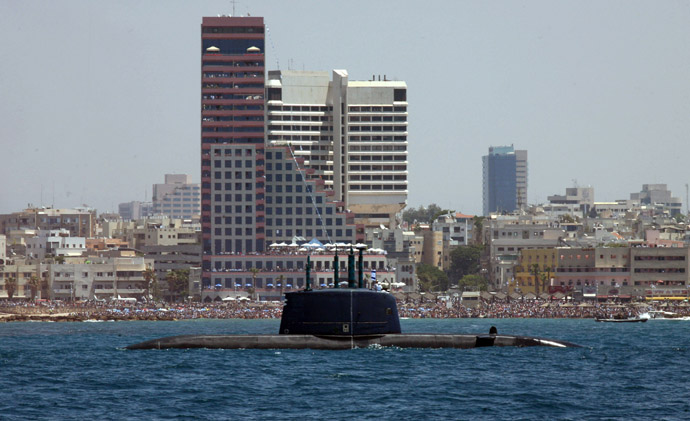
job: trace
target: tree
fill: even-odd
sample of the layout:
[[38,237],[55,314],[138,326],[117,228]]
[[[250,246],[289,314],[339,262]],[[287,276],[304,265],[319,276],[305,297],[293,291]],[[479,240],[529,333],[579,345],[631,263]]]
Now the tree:
[[540,282],[540,272],[539,265],[535,263],[530,266],[531,272],[533,274],[535,283],[535,295],[539,296],[540,292],[539,286]]
[[444,272],[433,265],[425,264],[419,264],[416,268],[416,273],[419,280],[420,289],[427,292],[434,291],[444,291],[448,289],[448,277]]
[[472,274],[463,276],[458,282],[458,286],[464,290],[475,289],[479,291],[484,291],[488,290],[488,281],[483,277],[477,274]]
[[403,220],[409,224],[413,224],[415,221],[419,223],[425,222],[429,223],[433,222],[434,216],[437,215],[443,214],[444,211],[437,205],[432,203],[426,208],[420,205],[417,209],[411,208],[403,211]]
[[146,282],[145,287],[145,295],[147,300],[149,300],[151,296],[151,289],[157,289],[157,276],[155,272],[151,267],[147,267],[143,273],[143,276]]
[[14,277],[10,277],[5,280],[5,288],[7,292],[8,299],[11,301],[17,289],[17,279]]
[[31,295],[30,300],[34,300],[36,298],[41,287],[41,282],[39,278],[35,275],[32,275],[27,282],[28,287],[29,286]]
[[256,287],[256,281],[257,275],[260,271],[261,270],[255,267],[253,267],[248,270],[252,273],[252,287]]
[[188,295],[189,271],[188,269],[181,269],[179,270],[175,270],[168,272],[166,276],[166,280],[168,284],[168,288],[170,295],[170,301],[173,302],[175,301],[175,297],[180,296],[184,297]]
[[451,261],[450,272],[452,279],[460,279],[467,275],[478,274],[480,266],[480,257],[484,247],[477,245],[470,246],[460,246],[451,251],[450,255]]
[[543,292],[547,292],[547,287],[551,286],[550,285],[551,273],[552,269],[547,266],[542,269],[543,271],[541,275],[540,276],[542,284],[542,290]]
[[483,216],[473,216],[473,241],[475,245],[484,244],[483,237],[483,228],[485,217]]

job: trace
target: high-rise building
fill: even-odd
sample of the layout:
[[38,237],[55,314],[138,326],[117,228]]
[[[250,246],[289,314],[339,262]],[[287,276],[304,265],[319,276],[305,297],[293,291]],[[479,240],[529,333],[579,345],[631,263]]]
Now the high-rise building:
[[262,17],[221,17],[203,17],[201,28],[201,116],[202,226],[204,260],[204,270],[210,270],[210,256],[229,252],[246,253],[264,250],[264,211],[257,206],[257,194],[264,194],[264,54],[265,27]]
[[528,181],[527,150],[516,150],[511,146],[490,147],[488,155],[482,157],[483,165],[483,214],[488,215],[493,212],[512,212],[527,205],[527,189]]
[[157,215],[164,215],[173,218],[188,219],[197,218],[200,213],[200,185],[195,183],[191,183],[191,177],[186,174],[165,174],[165,184],[153,184],[153,213]]
[[[202,99],[201,143],[202,215],[202,289],[224,294],[236,293],[238,288],[256,288],[258,293],[271,295],[271,285],[278,283],[301,285],[293,272],[303,267],[305,258],[298,246],[311,239],[333,244],[354,244],[365,240],[364,222],[355,221],[356,215],[375,224],[387,223],[404,205],[406,194],[406,88],[403,82],[377,81],[347,83],[346,71],[334,71],[334,82],[329,81],[328,73],[313,72],[316,82],[308,75],[290,74],[284,90],[279,71],[264,91],[264,30],[263,17],[222,17],[202,19]],[[270,105],[270,118],[281,128],[271,128],[270,140],[264,136],[264,92]],[[292,256],[292,260],[277,264],[276,255]],[[313,90],[299,85],[305,81],[312,84]],[[358,139],[346,135],[356,131]],[[357,121],[354,129],[348,121]]]
[[407,197],[408,156],[407,151],[407,87],[405,82],[385,80],[350,81],[346,70],[333,70],[331,82],[328,71],[299,71],[270,71],[267,83],[267,144],[289,146],[296,156],[304,158],[306,167],[313,169],[318,177],[324,180],[326,189],[333,191],[334,199],[343,202],[355,215],[355,220],[366,227],[395,226],[395,215],[404,208]]

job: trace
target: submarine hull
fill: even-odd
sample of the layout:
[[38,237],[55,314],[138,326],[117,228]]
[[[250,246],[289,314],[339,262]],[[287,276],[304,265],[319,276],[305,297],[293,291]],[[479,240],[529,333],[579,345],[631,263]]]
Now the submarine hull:
[[219,349],[306,349],[343,350],[375,346],[409,348],[453,348],[466,349],[491,346],[508,346],[525,347],[536,346],[559,347],[580,347],[568,342],[533,337],[506,335],[437,334],[393,334],[354,336],[343,336],[284,334],[278,335],[187,335],[167,337],[131,345],[126,348],[131,350],[144,349],[185,349],[198,348]]

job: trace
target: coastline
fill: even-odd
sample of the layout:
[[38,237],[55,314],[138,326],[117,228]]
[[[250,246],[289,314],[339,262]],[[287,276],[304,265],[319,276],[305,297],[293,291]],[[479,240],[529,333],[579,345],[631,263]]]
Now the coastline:
[[[99,321],[171,321],[197,319],[280,319],[282,312],[282,304],[270,302],[224,303],[148,304],[140,303],[132,305],[93,303],[78,303],[74,305],[48,301],[35,303],[25,302],[7,302],[0,304],[0,323],[19,322],[76,322]],[[683,303],[676,304],[666,303],[630,303],[626,305],[611,302],[575,305],[571,303],[536,301],[482,302],[474,308],[468,308],[461,305],[448,305],[444,302],[398,303],[398,312],[401,318],[414,319],[458,319],[462,318],[477,319],[490,318],[497,319],[583,319],[610,318],[614,316],[633,317],[651,310],[663,310],[672,312],[682,316],[690,316],[690,308]]]

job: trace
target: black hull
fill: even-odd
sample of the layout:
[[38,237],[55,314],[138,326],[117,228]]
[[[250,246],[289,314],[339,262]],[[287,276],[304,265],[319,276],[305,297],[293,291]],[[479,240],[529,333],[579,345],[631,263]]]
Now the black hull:
[[568,342],[523,336],[501,335],[420,334],[395,334],[356,336],[281,335],[188,335],[168,337],[152,340],[128,346],[129,350],[146,349],[169,349],[173,348],[182,349],[200,348],[217,349],[306,349],[343,350],[373,346],[408,348],[451,348],[466,349],[490,346],[508,346],[525,347],[536,346],[559,347],[580,347]]

